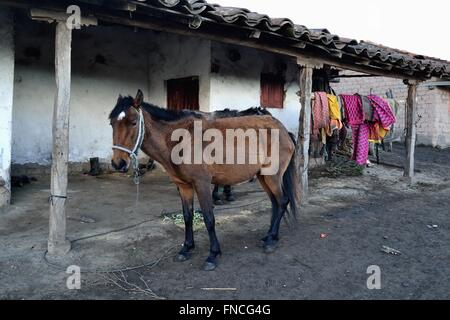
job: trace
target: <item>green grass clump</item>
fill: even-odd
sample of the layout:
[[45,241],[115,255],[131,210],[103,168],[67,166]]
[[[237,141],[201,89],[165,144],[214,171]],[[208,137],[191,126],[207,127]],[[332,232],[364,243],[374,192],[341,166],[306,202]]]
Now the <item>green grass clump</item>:
[[[182,213],[177,213],[173,214],[164,216],[164,221],[170,221],[174,223],[175,225],[180,226],[184,226],[184,217]],[[195,212],[194,210],[194,215],[193,222],[194,228],[197,228],[203,225],[203,217],[200,211],[196,210]]]

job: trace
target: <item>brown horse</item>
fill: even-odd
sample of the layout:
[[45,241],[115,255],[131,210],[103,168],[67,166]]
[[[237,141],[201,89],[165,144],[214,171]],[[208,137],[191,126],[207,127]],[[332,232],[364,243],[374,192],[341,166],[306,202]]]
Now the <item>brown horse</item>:
[[[263,240],[265,253],[269,253],[275,250],[279,237],[280,223],[289,204],[291,213],[295,218],[300,197],[295,159],[295,141],[283,125],[276,119],[269,115],[242,116],[232,112],[227,116],[226,111],[215,115],[186,110],[180,111],[167,110],[144,102],[142,93],[139,89],[136,98],[119,96],[117,104],[110,114],[110,119],[113,130],[113,148],[112,167],[125,173],[136,160],[137,153],[140,149],[163,166],[173,182],[177,185],[181,199],[185,224],[185,242],[177,257],[180,262],[190,259],[190,252],[194,249],[193,224],[193,206],[194,192],[196,193],[210,240],[210,253],[203,267],[207,271],[214,270],[217,265],[217,258],[221,253],[220,246],[216,235],[211,184],[232,185],[248,181],[256,175],[272,202],[272,217],[269,231]],[[212,163],[203,161],[193,164],[188,161],[180,163],[173,160],[174,150],[182,138],[173,139],[173,132],[180,129],[195,136],[197,123],[202,125],[202,132],[211,129],[224,134],[230,129],[235,130],[261,130],[270,134],[265,139],[259,138],[260,147],[267,151],[266,158],[260,156],[256,164],[247,160],[243,163],[225,162]],[[278,170],[274,173],[263,175],[263,171],[275,162],[274,157],[278,157]],[[208,146],[202,138],[199,150],[195,148],[195,141],[191,144],[195,159],[195,152],[204,152]],[[278,155],[272,138],[278,131]],[[244,139],[246,158],[250,159],[250,148]],[[179,154],[184,159],[189,155],[184,148]],[[232,139],[230,146],[237,146],[238,139],[226,137]],[[239,153],[233,155],[233,161]]]

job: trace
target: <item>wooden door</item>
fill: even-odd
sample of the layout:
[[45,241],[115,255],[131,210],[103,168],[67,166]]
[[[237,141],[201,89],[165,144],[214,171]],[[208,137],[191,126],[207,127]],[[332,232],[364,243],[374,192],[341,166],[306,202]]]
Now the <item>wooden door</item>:
[[284,92],[284,80],[282,76],[274,74],[261,74],[261,106],[267,108],[283,108],[284,98],[285,93]]
[[195,110],[199,110],[199,77],[187,77],[189,78],[173,79],[167,81],[167,103],[168,109],[173,110],[181,110],[186,109]]

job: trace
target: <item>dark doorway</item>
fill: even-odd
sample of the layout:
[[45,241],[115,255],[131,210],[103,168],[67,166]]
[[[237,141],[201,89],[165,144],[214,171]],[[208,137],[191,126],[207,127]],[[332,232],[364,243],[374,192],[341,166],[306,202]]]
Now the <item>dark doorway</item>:
[[267,108],[283,108],[284,98],[285,93],[284,92],[284,88],[285,82],[283,76],[275,74],[263,73],[261,76],[261,106]]
[[173,79],[167,81],[167,105],[168,109],[173,110],[181,110],[186,109],[195,110],[199,110],[199,77],[187,77],[189,78]]

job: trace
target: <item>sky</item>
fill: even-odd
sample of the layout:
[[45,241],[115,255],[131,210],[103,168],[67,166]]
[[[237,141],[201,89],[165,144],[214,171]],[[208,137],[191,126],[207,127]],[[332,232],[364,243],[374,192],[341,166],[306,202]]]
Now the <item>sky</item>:
[[433,57],[450,60],[450,1],[446,0],[378,0],[374,1],[358,0],[319,0],[315,1],[293,0],[210,0],[209,2],[217,3],[223,6],[228,6],[245,8],[274,17],[285,17],[291,19],[297,24],[303,25],[309,28],[326,28],[332,33],[344,37],[370,41],[391,47]]

